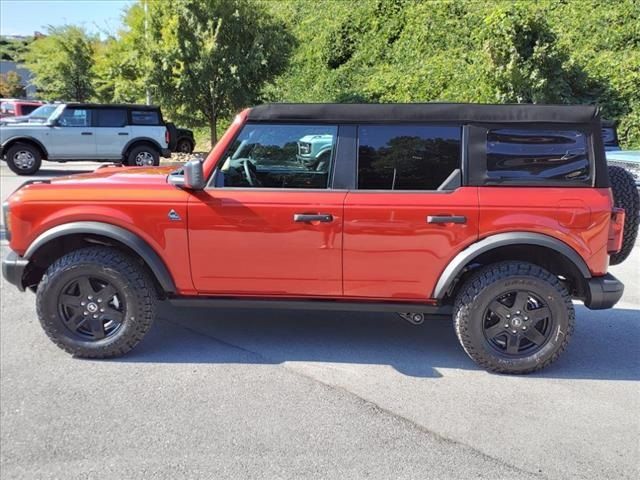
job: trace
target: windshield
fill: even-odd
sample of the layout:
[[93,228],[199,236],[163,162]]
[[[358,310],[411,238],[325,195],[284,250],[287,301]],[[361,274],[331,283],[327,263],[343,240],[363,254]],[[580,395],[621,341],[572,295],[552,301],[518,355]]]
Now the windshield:
[[48,105],[43,105],[35,109],[29,116],[30,119],[43,119],[45,120],[49,118],[51,114],[55,111],[58,106],[50,104]]

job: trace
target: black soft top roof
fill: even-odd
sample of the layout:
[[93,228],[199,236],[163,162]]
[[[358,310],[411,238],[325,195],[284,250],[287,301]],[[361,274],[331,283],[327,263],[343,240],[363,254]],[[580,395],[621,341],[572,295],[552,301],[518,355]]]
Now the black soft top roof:
[[490,123],[570,123],[574,124],[591,123],[599,119],[599,107],[588,105],[551,105],[529,104],[505,104],[501,105],[483,104],[448,103],[367,104],[331,104],[327,103],[295,104],[280,103],[259,105],[249,111],[248,120],[258,122],[286,122],[307,121],[341,123],[417,122],[467,122]]
[[159,110],[159,107],[155,105],[133,104],[110,104],[92,103],[70,102],[62,102],[59,104],[62,104],[73,107],[96,108],[117,108],[121,109],[128,108],[139,110]]

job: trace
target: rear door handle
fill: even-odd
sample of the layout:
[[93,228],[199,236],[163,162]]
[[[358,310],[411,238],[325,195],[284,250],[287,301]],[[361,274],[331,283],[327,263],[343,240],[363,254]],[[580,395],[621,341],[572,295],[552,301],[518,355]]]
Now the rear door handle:
[[426,216],[426,222],[430,224],[446,224],[451,223],[458,224],[462,224],[466,223],[466,216],[446,215],[440,216]]
[[91,132],[81,132],[81,135],[93,135],[93,133]]
[[294,215],[294,222],[308,223],[313,222],[322,222],[327,223],[333,221],[333,216],[330,214],[305,214],[299,213]]
[[118,132],[118,135],[125,136],[129,135],[129,133],[127,132]]

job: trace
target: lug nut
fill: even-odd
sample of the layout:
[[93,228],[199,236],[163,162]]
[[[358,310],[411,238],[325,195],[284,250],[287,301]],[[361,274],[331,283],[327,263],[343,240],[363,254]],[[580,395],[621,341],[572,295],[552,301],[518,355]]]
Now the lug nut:
[[98,318],[98,316],[99,315],[95,314],[94,313],[93,318]]
[[507,323],[503,325],[505,326],[503,327],[508,328],[509,326],[509,324]]
[[523,325],[522,330],[526,330],[527,328],[528,327],[524,326]]
[[85,306],[86,304],[86,302],[82,301],[81,304],[81,306]]
[[88,298],[90,300],[94,299],[93,298],[93,296],[89,295]]
[[509,318],[510,318],[510,314],[507,314],[506,317]]
[[105,312],[105,310],[106,309],[102,308],[101,307],[100,312]]
[[96,300],[98,301],[96,302],[101,303],[102,301],[102,299],[100,298]]
[[516,310],[516,314],[518,314],[518,315],[522,312],[518,310],[517,312]]
[[82,313],[84,314],[82,315],[87,316],[88,314],[88,312],[86,311]]
[[518,332],[516,330],[512,330],[512,333],[515,334]]

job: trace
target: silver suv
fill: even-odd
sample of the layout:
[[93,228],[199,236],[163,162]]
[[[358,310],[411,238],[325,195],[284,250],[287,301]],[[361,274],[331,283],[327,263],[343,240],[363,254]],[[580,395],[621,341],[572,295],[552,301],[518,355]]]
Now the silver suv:
[[143,105],[108,105],[67,103],[59,105],[45,123],[17,123],[0,125],[0,157],[7,162],[10,169],[19,175],[32,175],[39,170],[42,160],[63,162],[80,160],[120,162],[132,166],[143,166],[158,165],[160,156],[170,157],[170,133],[158,107]]

